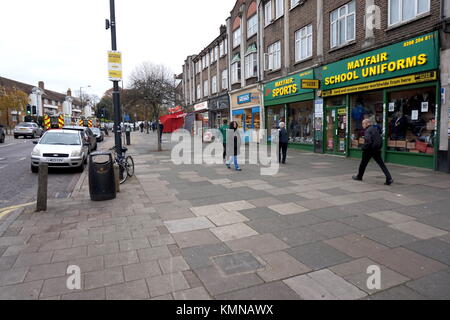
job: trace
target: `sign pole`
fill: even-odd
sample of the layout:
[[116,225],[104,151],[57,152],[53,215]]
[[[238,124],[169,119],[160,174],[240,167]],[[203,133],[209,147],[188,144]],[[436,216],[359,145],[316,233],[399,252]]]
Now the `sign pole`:
[[[122,155],[122,143],[121,136],[122,130],[120,125],[121,123],[121,109],[120,102],[119,81],[115,80],[113,82],[113,94],[114,116],[114,125],[115,141],[115,145],[116,151],[119,157],[123,156]],[[115,10],[115,0],[110,0],[110,13],[111,33],[112,47],[112,51],[117,51],[116,31]]]

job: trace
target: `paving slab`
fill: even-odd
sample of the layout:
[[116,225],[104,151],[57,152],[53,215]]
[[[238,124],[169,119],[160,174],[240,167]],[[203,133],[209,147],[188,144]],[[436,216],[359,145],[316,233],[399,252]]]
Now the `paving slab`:
[[369,238],[386,246],[393,248],[407,245],[414,242],[419,240],[419,239],[403,232],[387,227],[383,227],[381,228],[373,229],[359,232],[364,236]]
[[126,282],[135,280],[144,279],[160,275],[162,274],[161,269],[157,261],[149,261],[151,262],[140,263],[127,265],[123,267]]
[[337,250],[323,242],[316,242],[299,246],[286,250],[287,253],[302,263],[314,270],[318,270],[346,262],[352,260],[352,258],[345,254]]
[[448,266],[437,261],[424,256],[404,248],[395,248],[397,249],[388,250],[373,254],[371,259],[411,279],[416,279],[446,269]]
[[0,287],[0,300],[37,300],[42,287],[44,281],[40,280],[41,281],[36,281],[13,285]]
[[178,291],[189,289],[189,285],[184,277],[182,273],[172,273],[174,274],[169,274],[148,278],[146,279],[150,294],[151,297],[156,297],[164,295]]
[[385,222],[391,224],[396,224],[403,223],[416,220],[414,217],[412,217],[393,211],[383,211],[379,212],[371,213],[367,214],[367,215],[375,219],[377,219]]
[[405,301],[420,300],[426,300],[428,299],[424,296],[404,285],[403,285],[388,289],[367,297],[366,300],[384,300],[382,301],[391,300],[400,300]]
[[202,287],[196,287],[198,288],[194,288],[175,292],[173,294],[175,300],[201,300],[203,301],[212,299],[206,290]]
[[425,240],[442,236],[448,234],[448,232],[443,230],[426,225],[416,221],[412,221],[408,222],[390,225],[389,227],[411,235],[415,237],[420,239]]
[[199,231],[194,231],[172,234],[174,239],[180,248],[185,248],[198,246],[210,244],[220,243],[221,241],[209,230],[197,230]]
[[284,203],[286,204],[282,204],[270,206],[268,208],[282,215],[289,215],[301,213],[309,211],[309,209],[305,208],[294,203]]
[[278,231],[273,233],[275,237],[276,237],[290,246],[294,247],[295,246],[299,246],[305,244],[312,243],[326,239],[327,238],[318,232],[313,230],[308,227],[297,227],[299,228],[285,229],[287,230]]
[[333,238],[350,234],[352,234],[358,231],[358,230],[347,225],[336,221],[329,221],[321,223],[315,224],[309,227],[313,230],[317,232],[324,236],[326,238]]
[[223,294],[216,296],[216,300],[255,300],[266,301],[268,300],[275,301],[279,300],[283,301],[292,300],[298,300],[300,297],[291,288],[281,281],[278,281],[265,284],[259,285],[244,289],[235,291],[230,293]]
[[203,267],[212,266],[212,257],[224,255],[233,252],[230,248],[223,243],[216,243],[214,244],[210,244],[193,247],[186,248],[181,250],[182,254],[186,261],[189,265],[191,269],[195,269]]
[[257,235],[250,237],[228,241],[224,243],[234,251],[248,251],[260,256],[271,252],[280,251],[289,248],[287,244],[271,234],[264,234],[262,235]]
[[150,297],[146,282],[144,279],[140,280],[132,281],[121,284],[111,286],[106,288],[106,300],[138,300],[147,299]]
[[9,270],[0,272],[0,287],[5,286],[11,285],[18,284],[23,282],[28,271],[28,267],[23,267],[21,268],[16,268]]
[[263,270],[260,270],[256,273],[266,282],[270,282],[288,278],[298,275],[306,273],[312,271],[310,268],[299,262],[299,261],[283,251],[277,251],[279,252],[274,252],[263,255],[261,257],[266,263]]
[[124,279],[122,267],[113,267],[115,268],[110,268],[99,271],[91,272],[84,274],[84,289],[88,290],[93,289],[104,287],[124,282]]
[[450,300],[450,273],[445,271],[440,272],[429,275],[417,280],[409,282],[405,285],[422,295],[428,298],[436,300]]
[[163,274],[167,274],[176,273],[189,270],[190,268],[183,257],[181,256],[176,256],[178,257],[173,257],[169,258],[161,259],[158,261],[160,266],[163,273]]
[[229,211],[227,212],[226,212],[215,215],[208,216],[208,219],[212,222],[218,227],[223,226],[239,223],[248,221],[250,220],[243,215],[236,211]]
[[213,228],[214,224],[209,221],[206,217],[198,217],[194,218],[183,219],[177,220],[165,221],[164,224],[168,229],[170,233],[179,233],[183,232],[199,230]]
[[350,256],[354,258],[370,257],[374,254],[387,250],[390,248],[370,239],[364,237],[358,234],[351,234],[345,236],[327,240],[324,241],[325,243]]
[[236,252],[218,256],[212,257],[212,261],[217,268],[227,276],[229,276],[254,272],[263,268],[264,266],[249,252]]
[[405,246],[406,248],[415,252],[433,259],[450,266],[450,243],[436,239],[428,239],[430,240],[425,240],[412,243]]
[[274,197],[263,197],[265,198],[260,198],[247,201],[258,208],[268,207],[274,205],[281,204],[281,201],[278,200]]
[[219,239],[224,242],[253,236],[259,234],[257,232],[247,225],[243,223],[236,223],[238,224],[227,225],[229,226],[217,227],[209,230]]

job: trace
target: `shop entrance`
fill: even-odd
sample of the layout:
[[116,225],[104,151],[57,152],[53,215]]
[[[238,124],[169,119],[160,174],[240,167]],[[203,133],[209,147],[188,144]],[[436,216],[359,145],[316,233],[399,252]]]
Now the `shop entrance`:
[[332,154],[345,155],[347,148],[347,109],[344,105],[339,107],[332,107],[326,109],[325,123],[325,134],[326,150],[325,148],[326,153]]

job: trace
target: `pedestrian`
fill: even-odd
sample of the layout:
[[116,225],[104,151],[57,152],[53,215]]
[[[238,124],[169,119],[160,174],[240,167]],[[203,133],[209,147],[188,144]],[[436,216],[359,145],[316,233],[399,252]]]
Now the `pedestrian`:
[[229,129],[227,132],[227,148],[226,155],[230,158],[226,163],[227,167],[231,170],[231,164],[233,163],[236,171],[243,171],[239,166],[238,161],[238,156],[240,153],[240,149],[242,141],[241,136],[238,129],[238,125],[236,121],[231,121]]
[[287,163],[286,162],[287,153],[288,143],[289,140],[287,131],[285,127],[285,123],[284,122],[280,122],[279,127],[279,161],[283,164]]
[[159,120],[159,131],[160,129],[159,136],[160,141],[162,144],[162,138],[164,127],[163,122],[162,124],[161,120]]
[[139,126],[140,126],[141,133],[143,133],[144,128],[144,124],[142,121]]
[[386,177],[386,185],[390,185],[394,182],[391,175],[384,162],[381,155],[382,143],[382,138],[380,133],[376,126],[374,126],[371,119],[366,119],[362,122],[362,126],[365,131],[364,136],[365,142],[362,148],[363,150],[362,160],[359,168],[359,172],[357,176],[352,176],[353,180],[362,181],[366,168],[368,164],[372,158],[375,160],[382,170]]
[[227,152],[227,149],[226,151],[227,145],[227,132],[229,129],[228,120],[226,119],[223,120],[223,124],[219,129],[222,135],[223,151],[223,158],[225,161]]

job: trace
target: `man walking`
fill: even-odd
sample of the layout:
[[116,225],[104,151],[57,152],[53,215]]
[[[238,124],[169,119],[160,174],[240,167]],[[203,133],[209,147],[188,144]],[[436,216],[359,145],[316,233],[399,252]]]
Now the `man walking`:
[[365,132],[364,136],[365,142],[362,148],[363,150],[362,160],[359,168],[359,172],[357,176],[352,176],[353,180],[362,181],[366,168],[368,164],[372,158],[375,160],[382,170],[386,177],[386,185],[391,185],[393,181],[392,177],[381,157],[382,139],[381,135],[378,129],[375,127],[370,119],[365,119],[362,123],[363,128]]
[[222,135],[223,149],[223,158],[225,161],[226,157],[226,153],[227,154],[226,150],[227,142],[227,131],[229,128],[228,124],[228,120],[226,118],[224,121],[223,119],[223,124],[219,129]]
[[279,127],[280,127],[279,132],[279,161],[283,164],[287,163],[286,162],[287,153],[288,143],[289,140],[287,131],[285,127],[285,123],[284,122],[280,122]]

